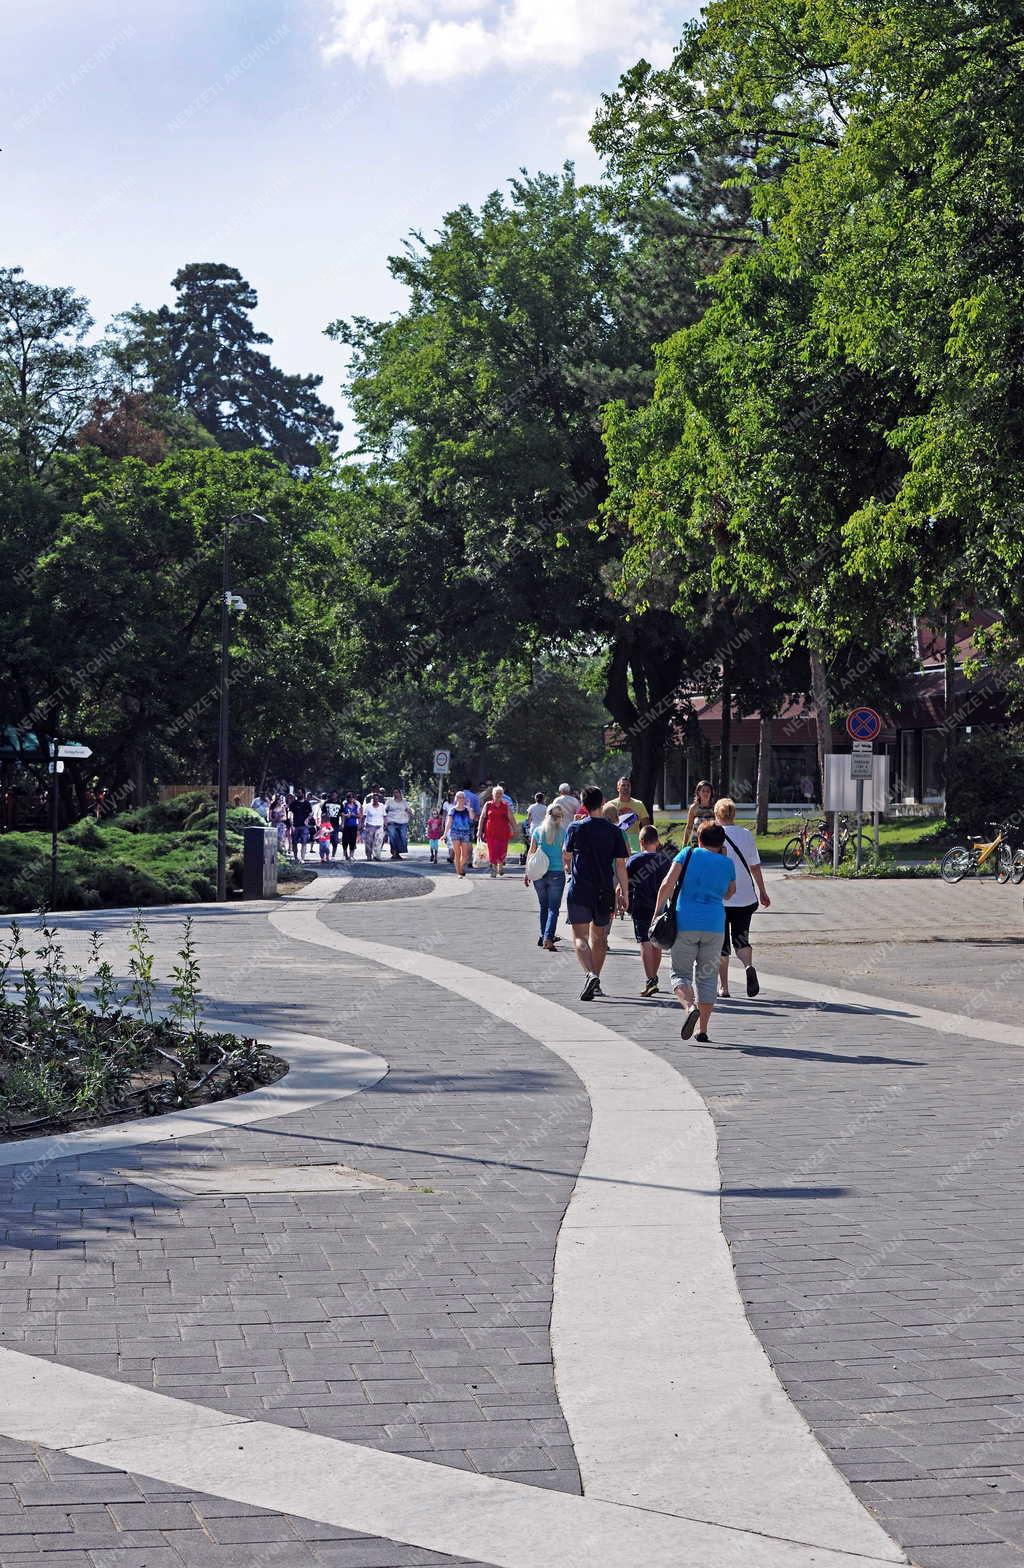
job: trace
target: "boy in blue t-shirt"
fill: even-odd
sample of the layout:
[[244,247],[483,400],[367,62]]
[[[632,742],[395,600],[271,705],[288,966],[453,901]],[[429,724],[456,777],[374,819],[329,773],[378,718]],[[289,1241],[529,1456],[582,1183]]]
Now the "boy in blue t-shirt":
[[709,821],[699,828],[697,848],[684,850],[674,860],[659,892],[658,909],[675,896],[677,936],[672,948],[672,986],[687,1015],[681,1029],[682,1040],[690,1040],[699,1022],[698,1043],[708,1042],[707,1028],[716,998],[719,959],[725,924],[724,901],[735,889],[733,866],[725,850],[725,832],[721,825]]

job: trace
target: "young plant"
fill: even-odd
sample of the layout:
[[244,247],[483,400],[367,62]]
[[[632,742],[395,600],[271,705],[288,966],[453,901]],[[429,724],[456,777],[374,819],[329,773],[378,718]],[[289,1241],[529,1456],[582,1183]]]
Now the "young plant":
[[96,1011],[101,1018],[106,1018],[118,1002],[117,986],[111,965],[102,955],[102,937],[97,929],[90,934],[89,965],[94,974],[93,1003]]
[[129,1003],[137,1009],[142,1019],[148,1024],[153,1023],[153,1001],[156,985],[154,975],[154,954],[148,931],[139,908],[133,918],[129,936],[129,970],[131,977],[128,997]]
[[173,984],[171,988],[172,1004],[169,1010],[169,1017],[180,1032],[195,1041],[200,1033],[202,1010],[200,990],[201,982],[201,969],[193,935],[193,922],[190,916],[185,918],[182,945],[178,951],[179,962],[172,969]]

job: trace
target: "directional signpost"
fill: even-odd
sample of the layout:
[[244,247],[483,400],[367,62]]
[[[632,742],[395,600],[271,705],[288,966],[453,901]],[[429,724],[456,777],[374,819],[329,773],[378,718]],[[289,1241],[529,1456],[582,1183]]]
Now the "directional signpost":
[[55,907],[57,895],[59,810],[59,776],[64,770],[66,760],[83,760],[92,756],[92,749],[80,742],[60,742],[55,738],[50,740],[48,771],[52,778],[51,795],[50,909]]
[[[851,765],[851,777],[857,783],[857,803],[856,870],[860,870],[862,862],[862,828],[864,793],[864,780],[872,778],[874,742],[882,730],[882,720],[877,711],[870,707],[864,706],[853,709],[847,719],[847,730],[852,742]],[[838,860],[838,832],[834,836],[836,863]]]

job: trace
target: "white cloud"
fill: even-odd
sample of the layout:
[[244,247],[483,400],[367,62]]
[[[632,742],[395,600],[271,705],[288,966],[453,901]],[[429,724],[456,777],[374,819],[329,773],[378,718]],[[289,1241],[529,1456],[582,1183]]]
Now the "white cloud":
[[331,0],[331,25],[324,47],[327,58],[347,58],[364,68],[379,68],[392,83],[445,81],[499,67],[517,70],[540,67],[573,68],[595,55],[611,55],[624,62],[644,54],[663,63],[669,56],[679,29],[678,6],[670,7],[665,0]]

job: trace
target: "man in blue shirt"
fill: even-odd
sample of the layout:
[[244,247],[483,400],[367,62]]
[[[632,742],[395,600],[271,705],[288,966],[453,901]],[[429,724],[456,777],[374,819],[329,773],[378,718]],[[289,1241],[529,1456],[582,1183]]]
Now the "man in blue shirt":
[[672,986],[687,1015],[681,1029],[682,1040],[689,1040],[699,1022],[698,1043],[708,1042],[707,1028],[716,998],[719,960],[725,925],[724,900],[735,891],[733,868],[725,849],[725,831],[719,823],[705,822],[698,831],[698,848],[683,850],[673,861],[658,894],[659,911],[675,896],[677,934],[672,949]]
[[628,847],[622,830],[602,816],[603,793],[597,786],[589,786],[582,791],[582,804],[588,814],[585,820],[573,822],[568,828],[563,849],[564,866],[569,878],[567,889],[567,915],[573,931],[575,951],[586,977],[579,998],[588,1002],[601,994],[600,976],[607,953],[608,932],[614,912],[624,913],[630,900],[626,868]]

